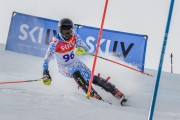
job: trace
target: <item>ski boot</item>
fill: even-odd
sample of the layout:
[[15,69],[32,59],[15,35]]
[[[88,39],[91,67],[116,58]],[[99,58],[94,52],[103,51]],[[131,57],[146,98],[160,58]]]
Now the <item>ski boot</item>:
[[124,106],[125,104],[126,101],[127,103],[127,98],[126,100],[125,95],[116,88],[115,88],[113,92],[112,91],[113,96],[115,96],[118,100],[119,98],[121,106]]
[[[82,89],[87,95],[88,90],[89,82],[85,80],[82,76],[78,70],[77,72],[73,73],[73,76],[76,82],[79,86],[81,89],[82,87]],[[92,86],[90,96],[96,99],[101,100],[102,100],[102,98],[93,88]]]
[[93,81],[94,84],[99,86],[105,90],[105,91],[109,92],[115,97],[119,100],[120,100],[120,103],[123,107],[124,103],[128,100],[124,97],[126,96],[116,88],[115,85],[114,85],[106,80],[98,76],[94,76]]
[[96,99],[104,101],[100,95],[92,88],[91,87],[91,91],[90,96]]

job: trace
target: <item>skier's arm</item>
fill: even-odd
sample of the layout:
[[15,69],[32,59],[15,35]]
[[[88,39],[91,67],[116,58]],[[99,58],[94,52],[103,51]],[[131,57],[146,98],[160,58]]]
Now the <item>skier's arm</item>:
[[51,84],[51,75],[50,77],[48,66],[49,66],[49,62],[55,52],[55,42],[51,42],[49,46],[43,61],[43,76],[42,80],[43,78],[43,83],[48,86]]
[[76,48],[83,47],[81,48],[85,48],[83,49],[88,52],[89,50],[89,49],[86,44],[81,38],[78,34],[76,34],[77,40],[76,44]]
[[75,52],[77,55],[81,55],[88,54],[89,49],[85,43],[78,34],[76,34],[77,40],[76,45]]
[[55,52],[55,42],[51,42],[49,46],[45,56],[43,60],[43,71],[48,71],[49,69],[49,62]]

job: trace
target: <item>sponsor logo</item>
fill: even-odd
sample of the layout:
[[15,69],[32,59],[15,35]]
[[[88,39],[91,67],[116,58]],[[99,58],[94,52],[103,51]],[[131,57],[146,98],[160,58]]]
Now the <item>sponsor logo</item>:
[[[116,53],[117,51],[121,51],[120,57],[121,56],[123,56],[125,59],[129,53],[132,49],[134,45],[134,43],[131,43],[127,46],[126,47],[124,42],[119,42],[120,46],[118,48],[118,41],[114,41],[107,39],[108,40],[104,39],[101,39],[100,42],[99,53],[101,54],[103,53],[107,54],[111,51],[111,52],[115,52]],[[89,52],[91,53],[95,51],[95,48],[96,40],[93,36],[89,36],[86,38],[86,42],[87,44],[90,48]],[[112,49],[113,48],[114,49],[110,50],[110,46],[113,45]],[[104,51],[102,50],[104,47],[105,49]]]
[[[53,37],[54,36],[57,35],[57,31],[56,30],[46,29],[39,27],[34,27],[30,29],[30,26],[26,24],[22,24],[20,27],[20,35],[18,37],[20,40],[24,41],[28,39],[29,39],[34,43],[43,44],[42,41],[44,41],[44,44],[47,45],[49,44],[50,36],[51,32]],[[127,46],[126,47],[124,42],[113,41],[109,39],[101,39],[100,43],[99,52],[101,54],[103,53],[108,54],[109,52],[113,52],[117,53],[117,51],[121,51],[120,54],[121,57],[122,55],[125,59],[129,53],[132,49],[134,45],[134,43],[131,43]],[[95,37],[91,36],[87,36],[86,40],[85,41],[88,46],[90,50],[88,51],[91,53],[95,51],[96,45],[96,41]],[[73,48],[75,44],[75,41],[73,40],[69,42],[67,43],[69,44],[64,44],[59,47],[58,50],[61,49],[61,51],[67,50]],[[113,45],[113,49],[111,50],[110,51],[110,46]],[[45,40],[42,39],[45,38]],[[119,45],[121,46],[118,46]]]
[[[41,44],[43,40],[44,37],[45,39],[44,41],[45,43],[47,45],[49,44],[51,29],[45,29],[40,27],[36,27],[30,28],[31,27],[27,24],[21,24],[19,30],[20,30],[20,34],[18,36],[19,40],[26,41],[24,40],[29,40],[29,39],[34,43],[36,43]],[[53,34],[52,36],[55,36],[57,34],[56,30],[52,30]]]

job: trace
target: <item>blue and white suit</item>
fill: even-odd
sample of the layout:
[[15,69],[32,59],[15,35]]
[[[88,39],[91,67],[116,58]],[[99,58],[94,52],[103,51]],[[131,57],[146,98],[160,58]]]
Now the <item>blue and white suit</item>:
[[87,66],[80,60],[78,58],[76,54],[74,54],[74,51],[76,47],[83,47],[87,52],[88,50],[88,48],[84,42],[79,36],[80,35],[74,34],[69,40],[65,41],[60,34],[58,34],[50,40],[50,44],[47,51],[43,61],[43,70],[48,70],[49,64],[49,62],[52,56],[54,56],[54,57],[57,62],[58,68],[60,73],[67,77],[68,77],[72,78],[72,74],[77,71],[79,71],[84,79],[88,81],[89,81],[91,74],[91,72]]

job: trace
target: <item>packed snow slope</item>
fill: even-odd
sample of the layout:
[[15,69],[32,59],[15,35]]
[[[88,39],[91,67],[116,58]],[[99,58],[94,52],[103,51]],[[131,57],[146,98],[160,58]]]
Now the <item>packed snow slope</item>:
[[[95,74],[100,73],[102,78],[112,77],[109,81],[116,85],[126,96],[128,99],[127,106],[124,107],[120,106],[119,101],[99,87],[93,85],[97,92],[107,101],[111,102],[113,104],[111,105],[105,102],[102,102],[92,98],[88,100],[85,93],[80,88],[79,91],[77,85],[73,79],[67,78],[59,74],[57,68],[55,59],[50,61],[50,73],[52,77],[52,83],[49,87],[38,81],[25,83],[11,84],[0,84],[0,120],[147,120],[151,103],[155,83],[156,79],[157,71],[153,70],[145,69],[145,72],[152,74],[155,77],[151,77],[109,62],[101,59],[98,59],[95,71]],[[4,51],[6,45],[0,44],[0,82],[6,81],[29,80],[37,79],[42,77],[42,58],[8,51]],[[154,115],[154,120],[180,120],[180,75],[162,72]],[[93,60],[92,56],[85,56],[82,58],[86,63],[91,70]]]

